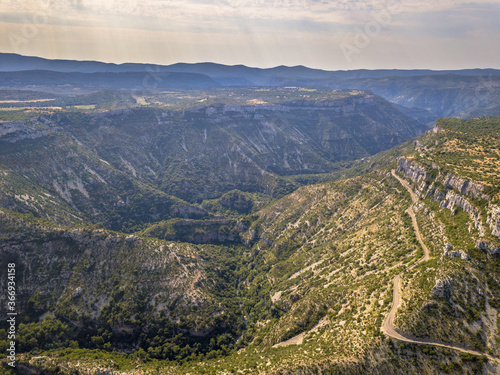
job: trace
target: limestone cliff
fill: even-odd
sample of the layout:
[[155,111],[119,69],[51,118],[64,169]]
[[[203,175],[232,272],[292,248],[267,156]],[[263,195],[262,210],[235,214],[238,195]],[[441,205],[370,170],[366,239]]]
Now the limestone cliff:
[[495,205],[491,205],[489,208],[488,213],[487,224],[489,225],[493,235],[498,237],[499,239],[500,237],[500,207]]
[[479,209],[474,206],[465,198],[456,194],[452,191],[449,191],[446,196],[444,201],[441,202],[440,206],[448,209],[453,211],[455,206],[459,207],[470,215],[474,223],[475,228],[479,231],[479,235],[484,238],[485,234],[485,231],[483,226]]
[[458,190],[461,194],[470,196],[476,198],[488,199],[488,196],[483,193],[487,190],[487,187],[482,184],[478,183],[455,176],[449,173],[444,180],[443,185],[449,189],[454,189]]
[[421,166],[402,156],[399,160],[399,164],[398,171],[404,174],[404,176],[412,181],[412,182],[417,183],[421,181],[427,179],[427,173],[425,169]]

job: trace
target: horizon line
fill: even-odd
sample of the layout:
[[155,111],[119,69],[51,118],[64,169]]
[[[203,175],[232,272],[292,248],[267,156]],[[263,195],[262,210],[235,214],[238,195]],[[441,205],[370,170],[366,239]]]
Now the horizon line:
[[113,62],[97,60],[87,59],[82,60],[78,59],[56,58],[50,58],[39,56],[27,55],[11,52],[0,52],[0,55],[13,55],[28,58],[35,58],[50,61],[60,61],[86,63],[94,63],[117,66],[132,65],[146,65],[164,67],[168,67],[181,64],[190,65],[198,65],[209,64],[230,67],[242,67],[261,70],[270,70],[280,68],[285,68],[289,69],[302,68],[319,71],[328,72],[343,72],[366,71],[424,71],[439,72],[477,70],[500,70],[500,68],[480,68],[476,67],[472,68],[448,69],[416,68],[370,68],[346,69],[330,70],[322,68],[316,68],[303,65],[279,65],[268,67],[259,67],[242,64],[235,64],[233,65],[211,61],[187,62],[181,61],[169,64],[162,64],[143,62]]

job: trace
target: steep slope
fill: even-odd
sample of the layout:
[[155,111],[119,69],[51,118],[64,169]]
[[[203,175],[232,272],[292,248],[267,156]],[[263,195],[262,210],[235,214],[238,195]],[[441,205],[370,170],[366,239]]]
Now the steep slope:
[[[109,350],[113,348],[128,352],[139,349],[154,351],[156,358],[180,359],[223,349],[240,334],[244,321],[238,306],[236,268],[238,250],[207,245],[203,247],[189,244],[174,243],[123,235],[93,228],[63,228],[51,227],[27,216],[0,211],[0,264],[3,276],[8,264],[16,264],[16,289],[19,332],[17,342],[18,353],[42,349],[58,349],[70,346]],[[6,306],[8,295],[2,294],[0,302]],[[0,318],[4,322],[8,314],[3,308]],[[6,288],[6,278],[2,277],[1,285]],[[6,342],[0,340],[0,346],[4,347]]]
[[430,112],[435,119],[442,117],[458,117],[471,118],[470,112],[474,113],[474,117],[487,115],[489,110],[500,104],[500,77],[496,75],[461,76],[456,74],[404,77],[395,77],[373,78],[348,81],[339,85],[332,85],[332,87],[352,87],[369,90],[394,103],[408,108],[406,113],[411,114],[421,120],[428,118]]
[[136,225],[175,217],[196,218],[207,216],[205,211],[164,193],[135,179],[126,173],[115,168],[89,148],[84,145],[53,122],[44,117],[24,123],[5,123],[1,125],[3,133],[0,142],[0,183],[1,189],[0,198],[1,206],[15,211],[29,213],[56,223],[66,225],[85,223],[100,223],[109,228],[125,230]]
[[[231,332],[233,341],[227,336],[219,341],[229,343],[211,353],[179,363],[152,361],[164,358],[155,348],[129,356],[108,353],[97,357],[85,350],[54,351],[52,357],[23,356],[23,360],[48,370],[64,365],[63,374],[77,368],[117,370],[124,374],[145,374],[159,371],[175,374],[214,374],[237,373],[260,374],[311,374],[318,373],[351,374],[369,373],[374,374],[497,373],[500,344],[498,337],[498,299],[500,284],[498,170],[499,118],[466,121],[444,119],[439,121],[434,131],[367,161],[370,172],[354,178],[304,187],[247,217],[240,224],[240,234],[246,245],[237,255],[234,294],[225,295],[234,303],[234,320],[239,316],[245,320],[245,330]],[[401,281],[399,307],[392,316],[394,330],[405,342],[386,337],[381,328],[393,305],[394,279],[398,274]],[[189,270],[206,270],[201,263],[193,264]],[[422,343],[443,343],[444,348]],[[224,352],[230,356],[213,358]],[[462,352],[452,349],[459,347],[469,351]]]
[[[444,119],[439,121],[434,132],[421,137],[412,146],[400,147],[396,155],[407,155],[397,160],[388,154],[370,160],[377,168],[385,164],[382,175],[370,175],[332,184],[303,188],[260,213],[251,233],[262,257],[262,273],[253,280],[270,297],[271,314],[263,329],[256,328],[258,345],[241,354],[238,362],[228,360],[226,365],[212,365],[222,372],[224,368],[247,371],[255,364],[250,373],[292,373],[306,374],[324,371],[334,373],[463,373],[470,370],[497,373],[499,364],[498,315],[500,234],[498,148],[500,129],[498,117],[466,121]],[[400,305],[393,317],[397,337],[410,337],[403,343],[386,341],[378,335],[393,300],[393,278],[400,274]],[[406,196],[406,187],[413,189],[412,195],[417,201],[413,206]],[[396,179],[389,175],[390,167],[396,167],[401,175]],[[425,345],[421,343],[441,343],[444,347]],[[401,176],[408,179],[409,184],[401,184]],[[481,358],[470,353],[483,353]],[[403,213],[409,207],[411,215]],[[462,352],[449,348],[464,348]],[[428,248],[425,259],[423,248]]]
[[[1,141],[7,145],[0,150],[0,163],[10,170],[5,173],[32,181],[41,181],[28,173],[39,173],[44,180],[40,182],[49,193],[69,201],[64,186],[71,179],[69,190],[84,191],[82,205],[93,196],[89,184],[100,185],[100,189],[116,188],[117,182],[107,182],[106,175],[112,172],[138,184],[145,184],[150,188],[194,203],[209,198],[216,198],[234,189],[251,192],[259,192],[278,197],[294,190],[297,185],[283,177],[297,174],[326,173],[334,170],[334,163],[362,158],[389,148],[423,132],[427,128],[409,118],[381,99],[365,92],[341,92],[336,100],[287,102],[274,105],[233,106],[219,105],[175,111],[152,109],[132,109],[93,114],[69,113],[54,114],[23,123],[1,123]],[[111,194],[116,202],[126,202],[123,191]],[[58,182],[59,189],[53,184],[59,177],[66,180]],[[99,199],[111,196],[99,192]],[[75,173],[73,163],[81,165]],[[35,151],[37,160],[33,160],[31,150]],[[25,194],[21,188],[16,195]],[[74,172],[64,172],[65,168]],[[79,211],[85,210],[77,205]]]
[[499,291],[497,254],[500,248],[499,218],[498,214],[499,188],[498,151],[488,145],[498,143],[500,124],[497,117],[472,121],[444,120],[439,122],[435,134],[423,139],[413,159],[401,159],[399,169],[413,185],[416,192],[423,200],[420,211],[431,213],[428,220],[437,230],[432,231],[428,239],[430,245],[443,255],[442,266],[437,271],[438,280],[432,288],[432,299],[420,297],[414,284],[423,283],[422,275],[415,274],[410,277],[405,289],[407,298],[402,305],[402,312],[396,322],[403,329],[417,336],[430,332],[447,342],[461,343],[498,356],[497,298]]
[[[243,247],[196,245],[124,236],[100,230],[86,231],[43,227],[5,211],[2,217],[2,248],[7,262],[14,258],[22,271],[37,264],[53,273],[64,271],[57,286],[39,272],[31,273],[22,299],[37,304],[37,315],[49,312],[70,329],[52,347],[34,346],[20,360],[46,370],[68,374],[77,369],[118,371],[123,374],[171,373],[176,374],[311,374],[318,373],[351,374],[367,373],[374,374],[497,373],[500,353],[498,302],[500,291],[500,227],[499,164],[500,120],[496,117],[473,120],[440,119],[434,130],[406,144],[367,159],[359,171],[369,171],[349,179],[303,187],[237,222]],[[414,337],[413,343],[397,341],[385,336],[381,328],[394,302],[394,279],[400,274],[400,306],[393,316],[392,327],[404,337]],[[117,296],[101,303],[104,314],[89,320],[99,328],[79,338],[77,326],[97,309],[90,304],[98,302],[101,294]],[[136,330],[128,336],[131,347],[144,349],[130,354],[113,354],[112,348],[119,348],[119,327]],[[26,337],[39,337],[32,332],[50,330],[52,319],[24,326]],[[57,350],[57,346],[69,345],[71,339],[84,349]],[[166,307],[164,320],[154,314],[154,306]],[[220,201],[245,201],[239,192]],[[123,286],[113,283],[117,274],[125,271]],[[167,305],[157,304],[153,296],[162,292]],[[449,349],[461,346],[484,357]],[[39,356],[36,348],[51,349],[50,356]],[[443,342],[446,348],[421,344]],[[103,348],[99,355],[87,350],[96,347]],[[185,295],[175,294],[176,281]],[[60,126],[73,126],[74,122],[59,122]],[[169,328],[160,333],[159,324]]]

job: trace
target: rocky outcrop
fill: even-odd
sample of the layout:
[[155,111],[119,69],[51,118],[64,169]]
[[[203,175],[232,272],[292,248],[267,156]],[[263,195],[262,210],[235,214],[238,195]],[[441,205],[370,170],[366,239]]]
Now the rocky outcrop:
[[442,202],[443,201],[446,199],[446,193],[440,190],[435,190],[433,200],[436,201]]
[[454,283],[453,279],[449,277],[445,277],[444,279],[437,280],[436,285],[432,288],[431,293],[435,295],[437,297],[447,300],[451,299],[451,288]]
[[471,259],[467,253],[463,250],[457,250],[459,251],[452,250],[454,251],[446,251],[444,255],[448,257],[453,257],[460,258],[463,260],[469,260]]
[[488,199],[490,198],[483,193],[487,190],[487,187],[479,183],[468,180],[463,179],[458,177],[448,173],[443,183],[444,186],[449,189],[454,189],[458,190],[462,194],[467,195],[476,198]]
[[16,143],[20,141],[30,139],[30,140],[45,137],[53,133],[55,128],[51,122],[47,120],[40,122],[36,119],[29,122],[10,122],[0,123],[0,141],[5,141],[11,143]]
[[426,198],[427,197],[434,195],[436,191],[436,189],[434,185],[431,185],[428,189],[426,194]]
[[480,213],[481,212],[466,199],[458,195],[451,191],[446,194],[446,198],[441,202],[440,207],[447,208],[452,211],[454,210],[455,206],[459,207],[470,215],[475,227],[479,232],[480,236],[485,237],[485,230],[482,224]]
[[446,195],[440,206],[448,209],[453,210],[455,206],[462,208],[466,213],[473,214],[478,213],[478,209],[471,204],[468,200],[450,191]]
[[447,242],[444,247],[444,256],[460,258],[464,260],[469,260],[471,259],[466,251],[462,250],[454,250],[454,246],[451,243]]
[[[480,236],[484,237],[486,233],[481,218],[480,210],[473,205],[465,198],[451,190],[457,190],[461,194],[482,199],[490,199],[484,193],[488,188],[484,185],[449,174],[443,180],[443,186],[450,190],[445,191],[439,190],[432,181],[429,181],[429,175],[425,168],[409,159],[402,157],[399,160],[398,172],[402,173],[405,177],[418,185],[415,193],[422,198],[433,196],[431,200],[441,202],[441,207],[454,211],[455,207],[459,207],[470,215],[475,227],[479,232]],[[500,238],[500,207],[493,205],[489,212],[487,222],[491,229],[493,234]],[[439,169],[438,165],[432,165],[432,169]]]
[[427,180],[427,175],[426,170],[422,167],[406,158],[403,157],[399,159],[399,164],[398,171],[402,173],[405,177],[411,180],[416,183],[422,180]]
[[494,255],[500,255],[500,247],[493,245],[487,241],[479,240],[476,243],[476,248],[482,250],[487,251],[489,254]]
[[417,187],[416,191],[414,192],[420,197],[418,198],[425,199],[429,194],[429,189],[433,189],[428,181],[423,180],[420,183]]
[[[398,171],[402,173],[405,177],[418,185],[415,193],[422,198],[431,197],[433,201],[441,202],[440,206],[454,211],[455,207],[460,207],[471,216],[474,226],[478,231],[480,236],[484,237],[486,233],[481,217],[480,210],[473,205],[465,198],[457,194],[452,190],[458,190],[462,195],[466,195],[471,197],[489,200],[490,199],[485,193],[488,187],[479,183],[461,178],[450,174],[446,175],[443,181],[443,185],[447,190],[443,191],[437,188],[433,181],[429,181],[429,175],[425,168],[406,158],[400,157]],[[490,227],[494,236],[500,237],[500,207],[496,206],[492,206],[489,211],[488,216],[487,223]],[[433,164],[432,168],[439,171],[439,166]],[[461,256],[459,253],[454,255]]]
[[496,236],[496,237],[500,238],[500,207],[495,205],[491,205],[488,210],[488,214],[487,223],[492,231],[492,235]]

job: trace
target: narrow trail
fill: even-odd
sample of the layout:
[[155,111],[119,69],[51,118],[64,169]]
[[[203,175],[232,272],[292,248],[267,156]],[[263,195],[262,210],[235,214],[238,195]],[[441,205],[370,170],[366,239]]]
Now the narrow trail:
[[[404,271],[395,277],[393,282],[394,286],[394,290],[393,303],[390,311],[383,323],[381,329],[384,334],[394,339],[408,343],[428,345],[440,347],[480,356],[485,355],[490,362],[495,362],[499,363],[498,359],[486,353],[483,353],[461,347],[443,343],[429,339],[423,339],[415,338],[410,335],[399,330],[395,327],[394,322],[395,315],[401,302],[401,279]],[[410,215],[412,221],[416,236],[425,253],[425,256],[407,270],[408,272],[420,264],[430,259],[430,252],[423,241],[418,225],[415,214],[411,206],[406,212]],[[395,173],[395,170],[392,170],[392,174],[406,189],[410,194],[414,205],[418,202],[418,198],[411,188],[409,184]],[[500,373],[497,369],[496,373]]]

